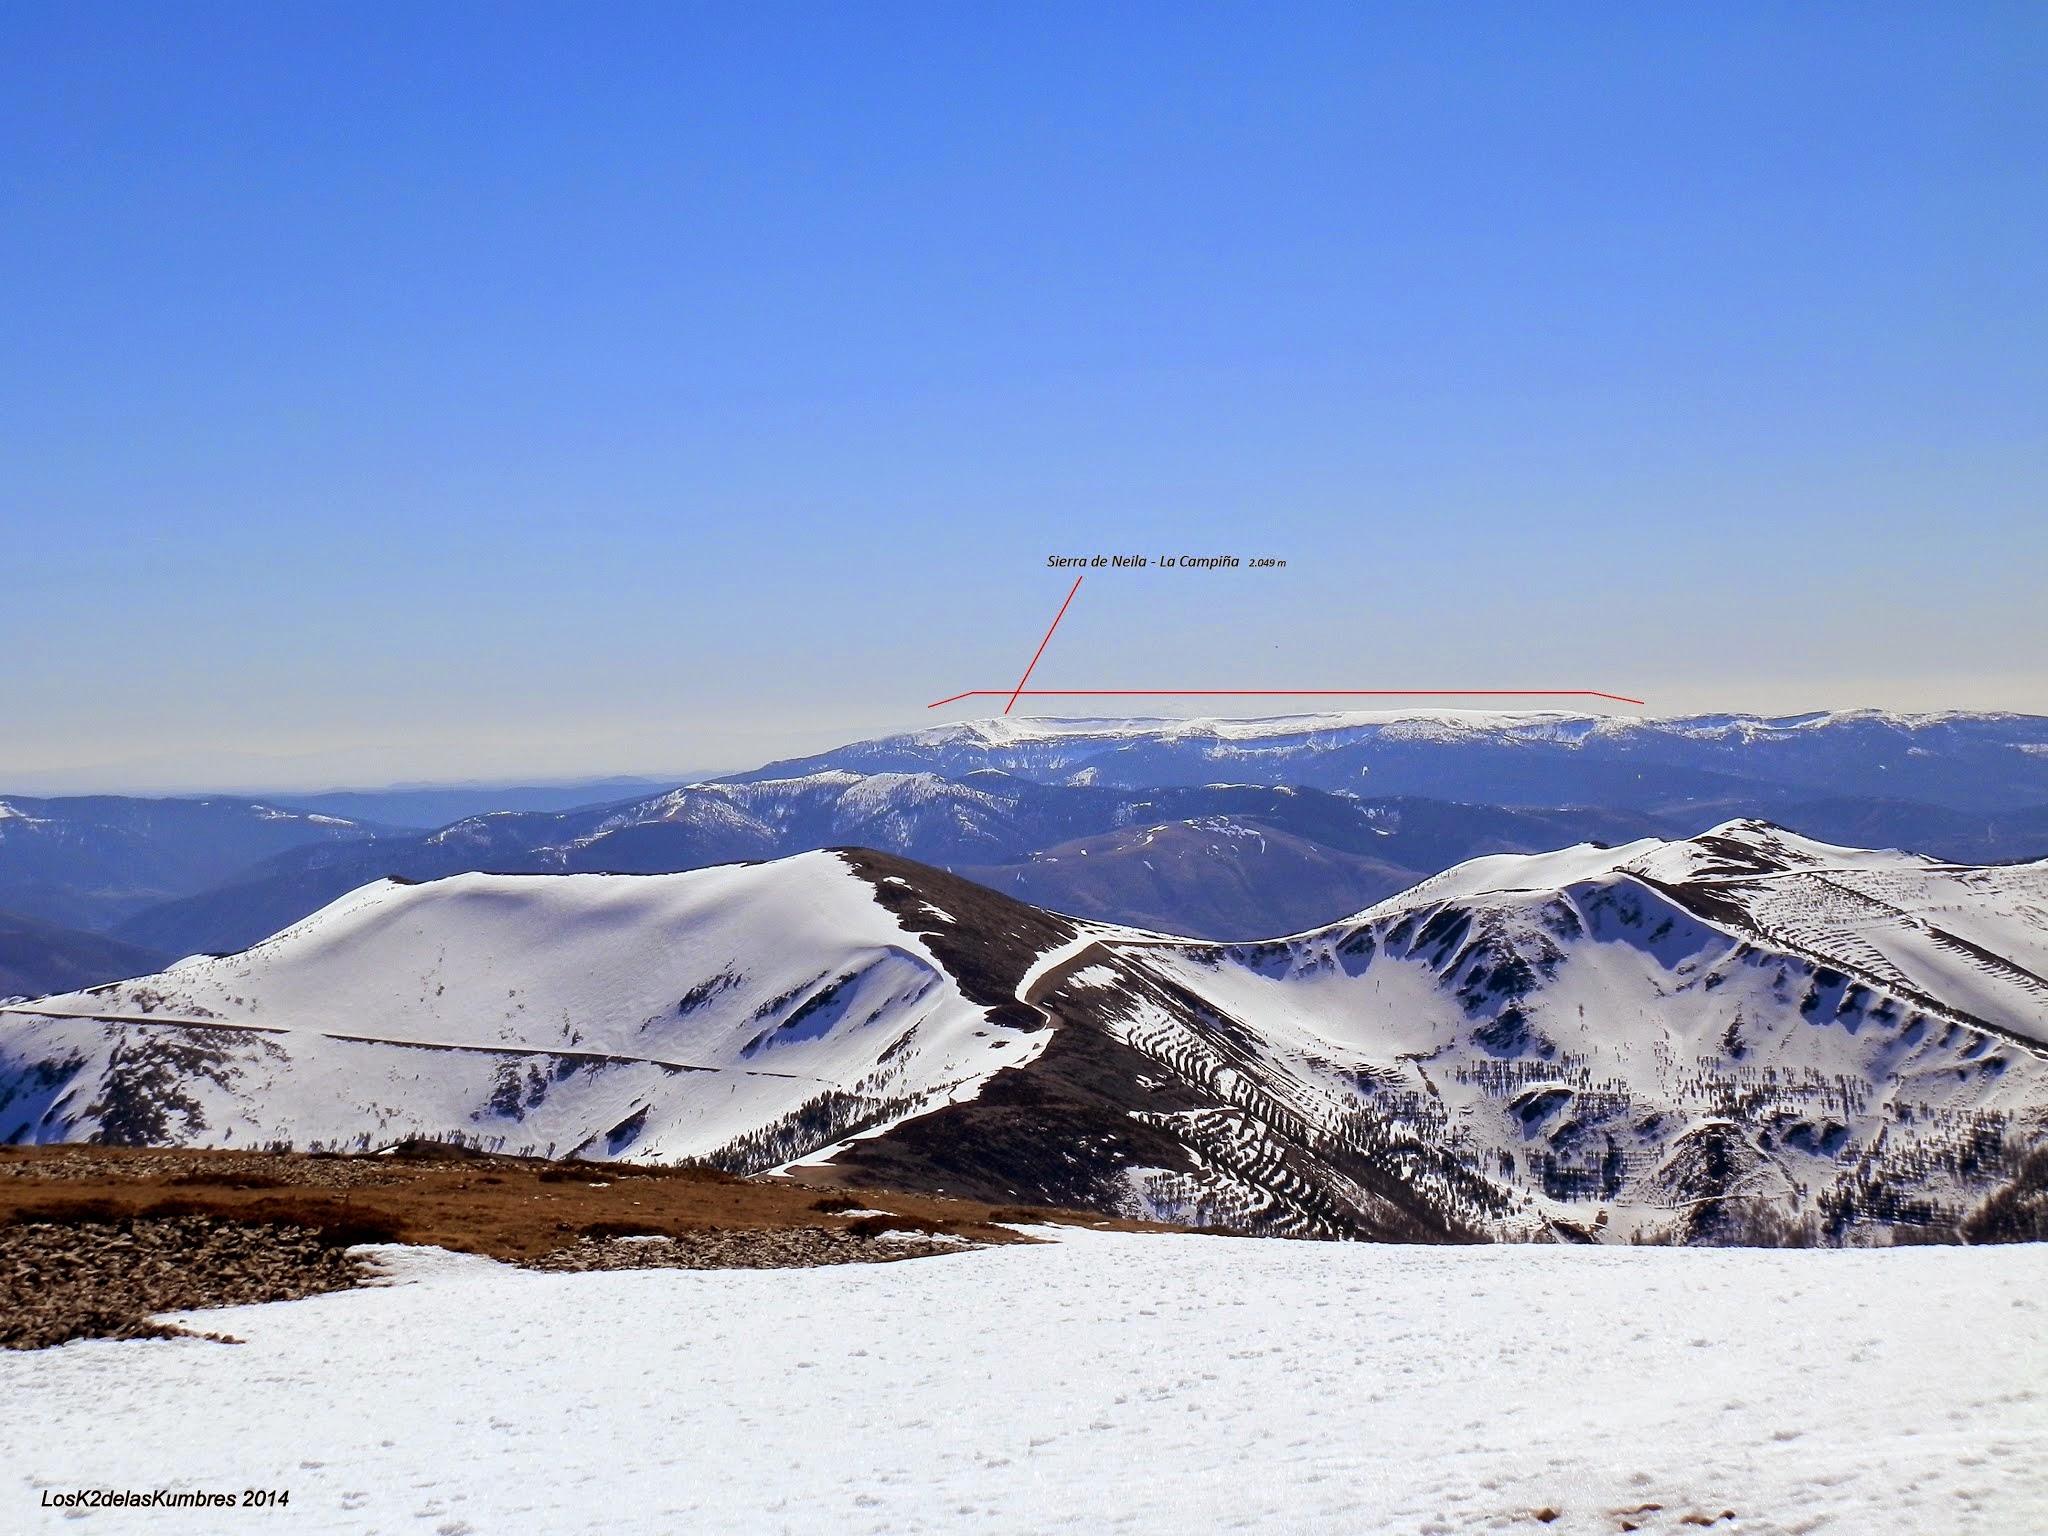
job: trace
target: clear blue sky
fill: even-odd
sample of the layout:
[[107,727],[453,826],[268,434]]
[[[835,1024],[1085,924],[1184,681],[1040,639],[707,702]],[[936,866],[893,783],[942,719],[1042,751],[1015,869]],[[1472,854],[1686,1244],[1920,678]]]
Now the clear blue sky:
[[1048,686],[1592,687],[1645,697],[1655,709],[2048,706],[2048,9],[2040,5],[690,4],[114,4],[16,0],[0,9],[0,647],[0,787],[324,782],[725,767],[967,711],[923,708],[958,689],[1013,683],[1066,587],[1047,552],[1277,553],[1285,573],[1092,577],[1033,681]]

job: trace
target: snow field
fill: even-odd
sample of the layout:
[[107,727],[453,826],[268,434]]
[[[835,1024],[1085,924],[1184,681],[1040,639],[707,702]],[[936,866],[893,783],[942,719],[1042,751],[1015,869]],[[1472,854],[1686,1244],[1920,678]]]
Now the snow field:
[[[189,960],[162,975],[42,1000],[36,1013],[12,1016],[0,1067],[86,1061],[85,1082],[101,1080],[122,1048],[177,1049],[193,1039],[221,1057],[211,1072],[181,1071],[182,1105],[167,1103],[156,1139],[203,1145],[355,1146],[417,1136],[477,1138],[494,1150],[671,1161],[712,1155],[788,1120],[824,1094],[846,1094],[882,1124],[974,1091],[994,1072],[1029,1060],[1046,1041],[992,1028],[920,941],[875,902],[872,888],[833,853],[807,853],[769,865],[725,866],[671,875],[461,875],[418,885],[374,882],[242,954]],[[0,1135],[83,1136],[76,1123],[42,1124],[24,1100]],[[50,1110],[67,1089],[40,1074]],[[795,1135],[791,1151],[811,1152],[816,1140]],[[71,1094],[74,1115],[92,1095]]]
[[[55,1352],[0,1357],[11,1529],[76,1530],[39,1492],[72,1487],[290,1488],[289,1511],[238,1512],[233,1528],[353,1533],[962,1531],[1615,1532],[1691,1533],[1688,1514],[1738,1533],[2026,1532],[2047,1529],[2048,1248],[1810,1251],[1384,1247],[1064,1231],[1055,1243],[880,1265],[801,1270],[537,1275],[435,1251],[391,1250],[391,1287],[204,1314],[202,1325],[247,1339],[239,1348],[193,1340],[71,1344]],[[219,1514],[115,1511],[89,1514],[93,1531],[218,1530]]]

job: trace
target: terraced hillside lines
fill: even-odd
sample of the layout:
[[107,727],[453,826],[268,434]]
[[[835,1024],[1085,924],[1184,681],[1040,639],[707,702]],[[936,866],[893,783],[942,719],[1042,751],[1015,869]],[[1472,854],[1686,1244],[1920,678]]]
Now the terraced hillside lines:
[[[1163,1111],[1132,1109],[1132,1118],[1174,1137],[1200,1176],[1161,1170],[1134,1176],[1146,1192],[1133,1195],[1145,1209],[1205,1215],[1207,1224],[1293,1236],[1472,1236],[1471,1227],[1442,1213],[1455,1202],[1422,1194],[1414,1167],[1395,1168],[1392,1141],[1364,1134],[1361,1122],[1374,1123],[1350,1095],[1268,1067],[1258,1051],[1256,1029],[1221,1014],[1144,963],[1148,950],[1177,948],[1177,941],[1123,932],[1088,941],[1039,973],[1020,996],[1053,1016],[1106,1024],[1116,1039],[1156,1066],[1161,1076],[1210,1101],[1210,1107]],[[1100,994],[1122,991],[1113,1003]]]
[[[2040,863],[1995,872],[1926,863],[1893,870],[1849,868],[1703,880],[1659,888],[1700,915],[1909,999],[1931,1015],[2000,1035],[2030,1049],[2048,1048],[2048,978],[2032,967],[2048,963],[2048,913],[2030,895],[2046,883]],[[1978,938],[1956,930],[1974,928]]]
[[[1264,1054],[1254,1031],[1129,956],[1117,995],[1098,1004],[1118,1038],[1207,1102],[1204,1108],[1160,1111],[1136,1110],[1132,1114],[1176,1137],[1195,1162],[1239,1191],[1237,1224],[1283,1236],[1383,1236],[1384,1207],[1399,1213],[1394,1225],[1407,1237],[1432,1228],[1438,1238],[1466,1236],[1463,1225],[1445,1218],[1443,1192],[1428,1190],[1418,1168],[1394,1170],[1356,1139],[1345,1139],[1344,1102],[1320,1086],[1277,1065]],[[1061,1006],[1079,1013],[1087,1004],[1070,996]],[[1133,1192],[1142,1203],[1146,1181],[1136,1177]],[[1360,1198],[1367,1190],[1380,1197],[1376,1203]],[[1366,1214],[1372,1204],[1381,1220]]]
[[[1340,1063],[1367,1103],[1401,1091],[1411,1106],[1438,1106],[1405,1122],[1423,1145],[1505,1199],[1492,1212],[1496,1231],[1582,1220],[1579,1210],[1643,1233],[1661,1230],[1655,1212],[1685,1212],[1681,1235],[1728,1221],[1729,1201],[1760,1201],[1839,1237],[1862,1221],[1951,1224],[2011,1175],[2048,1120],[2041,1046],[2005,1030],[1982,1026],[1911,991],[1855,980],[1839,956],[1808,957],[1748,920],[1737,902],[1769,859],[1850,867],[1873,856],[1788,844],[1776,829],[1733,825],[1700,845],[1479,862],[1337,927],[1262,946],[1148,948],[1142,953],[1220,1010],[1261,1021],[1260,1036],[1276,1069]],[[1641,868],[1726,863],[1740,843],[1743,878],[1658,879]],[[1547,891],[1527,865],[1540,865],[1570,881]],[[1378,1029],[1354,1023],[1369,998]]]
[[1498,1239],[1851,1242],[2028,1230],[2048,1127],[2048,1033],[2029,978],[2042,975],[2048,863],[1987,871],[1811,842],[1764,823],[1733,821],[1695,838],[1472,859],[1339,923],[1251,943],[1204,943],[1062,916],[911,861],[856,848],[673,876],[474,876],[367,887],[253,950],[0,1014],[0,1139],[364,1148],[419,1136],[499,1150],[652,1164],[703,1161],[734,1171],[1115,1213],[1274,1235],[1435,1242]]
[[[1083,927],[1043,955],[1014,982],[1017,999],[1053,1024],[1052,1039],[1034,1060],[989,1082],[975,1099],[905,1123],[881,1137],[834,1149],[831,1173],[927,1188],[1083,1201],[1104,1209],[1275,1235],[1386,1238],[1411,1241],[1470,1240],[1479,1230],[1465,1213],[1504,1205],[1496,1195],[1467,1189],[1462,1174],[1433,1179],[1434,1152],[1355,1104],[1346,1081],[1329,1085],[1275,1068],[1259,1054],[1256,1030],[1217,1011],[1144,964],[1149,954],[1174,950],[1181,941],[1127,930]],[[975,897],[949,886],[940,892],[944,905],[971,907]]]

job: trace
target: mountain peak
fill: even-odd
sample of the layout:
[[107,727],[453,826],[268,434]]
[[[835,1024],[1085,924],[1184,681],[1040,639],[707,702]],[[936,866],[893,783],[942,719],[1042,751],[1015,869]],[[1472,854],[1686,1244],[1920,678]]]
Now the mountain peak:
[[1995,1186],[2005,1162],[1963,1150],[2008,1136],[2021,1147],[2048,1086],[2048,940],[2032,917],[2048,899],[2048,864],[1974,868],[1813,843],[1750,817],[1694,837],[1473,860],[1347,922],[1277,940],[1217,945],[1062,917],[909,860],[852,848],[672,875],[481,875],[365,887],[249,951],[9,1010],[0,1075],[9,1139],[367,1147],[409,1135],[540,1155],[708,1161],[743,1172],[802,1166],[809,1178],[1061,1205],[1281,1234],[1444,1240],[1496,1235],[1714,1236],[1753,1208],[1787,1222],[1898,1221],[1869,1191],[1953,1219]]

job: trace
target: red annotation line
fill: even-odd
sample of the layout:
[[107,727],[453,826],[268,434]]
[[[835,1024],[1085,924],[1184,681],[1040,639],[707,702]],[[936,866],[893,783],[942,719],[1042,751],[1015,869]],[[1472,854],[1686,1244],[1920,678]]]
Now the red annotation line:
[[1330,689],[1074,689],[1030,690],[1020,687],[1016,690],[990,689],[969,690],[929,704],[927,708],[937,708],[966,698],[1008,695],[1011,705],[1019,697],[1435,697],[1515,697],[1594,698],[1645,706],[1645,700],[1593,690]]
[[1003,713],[1010,713],[1018,697],[1022,695],[1027,682],[1079,588],[1084,578],[1078,574],[1076,580],[1018,684],[1011,692]]
[[1014,689],[971,689],[927,705],[932,709],[973,697],[1007,696],[1003,714],[1009,715],[1020,697],[1420,697],[1443,698],[1464,697],[1504,698],[1511,697],[1593,698],[1644,706],[1645,700],[1594,690],[1350,689],[1089,689],[1029,690],[1026,686],[1085,578],[1079,574]]

